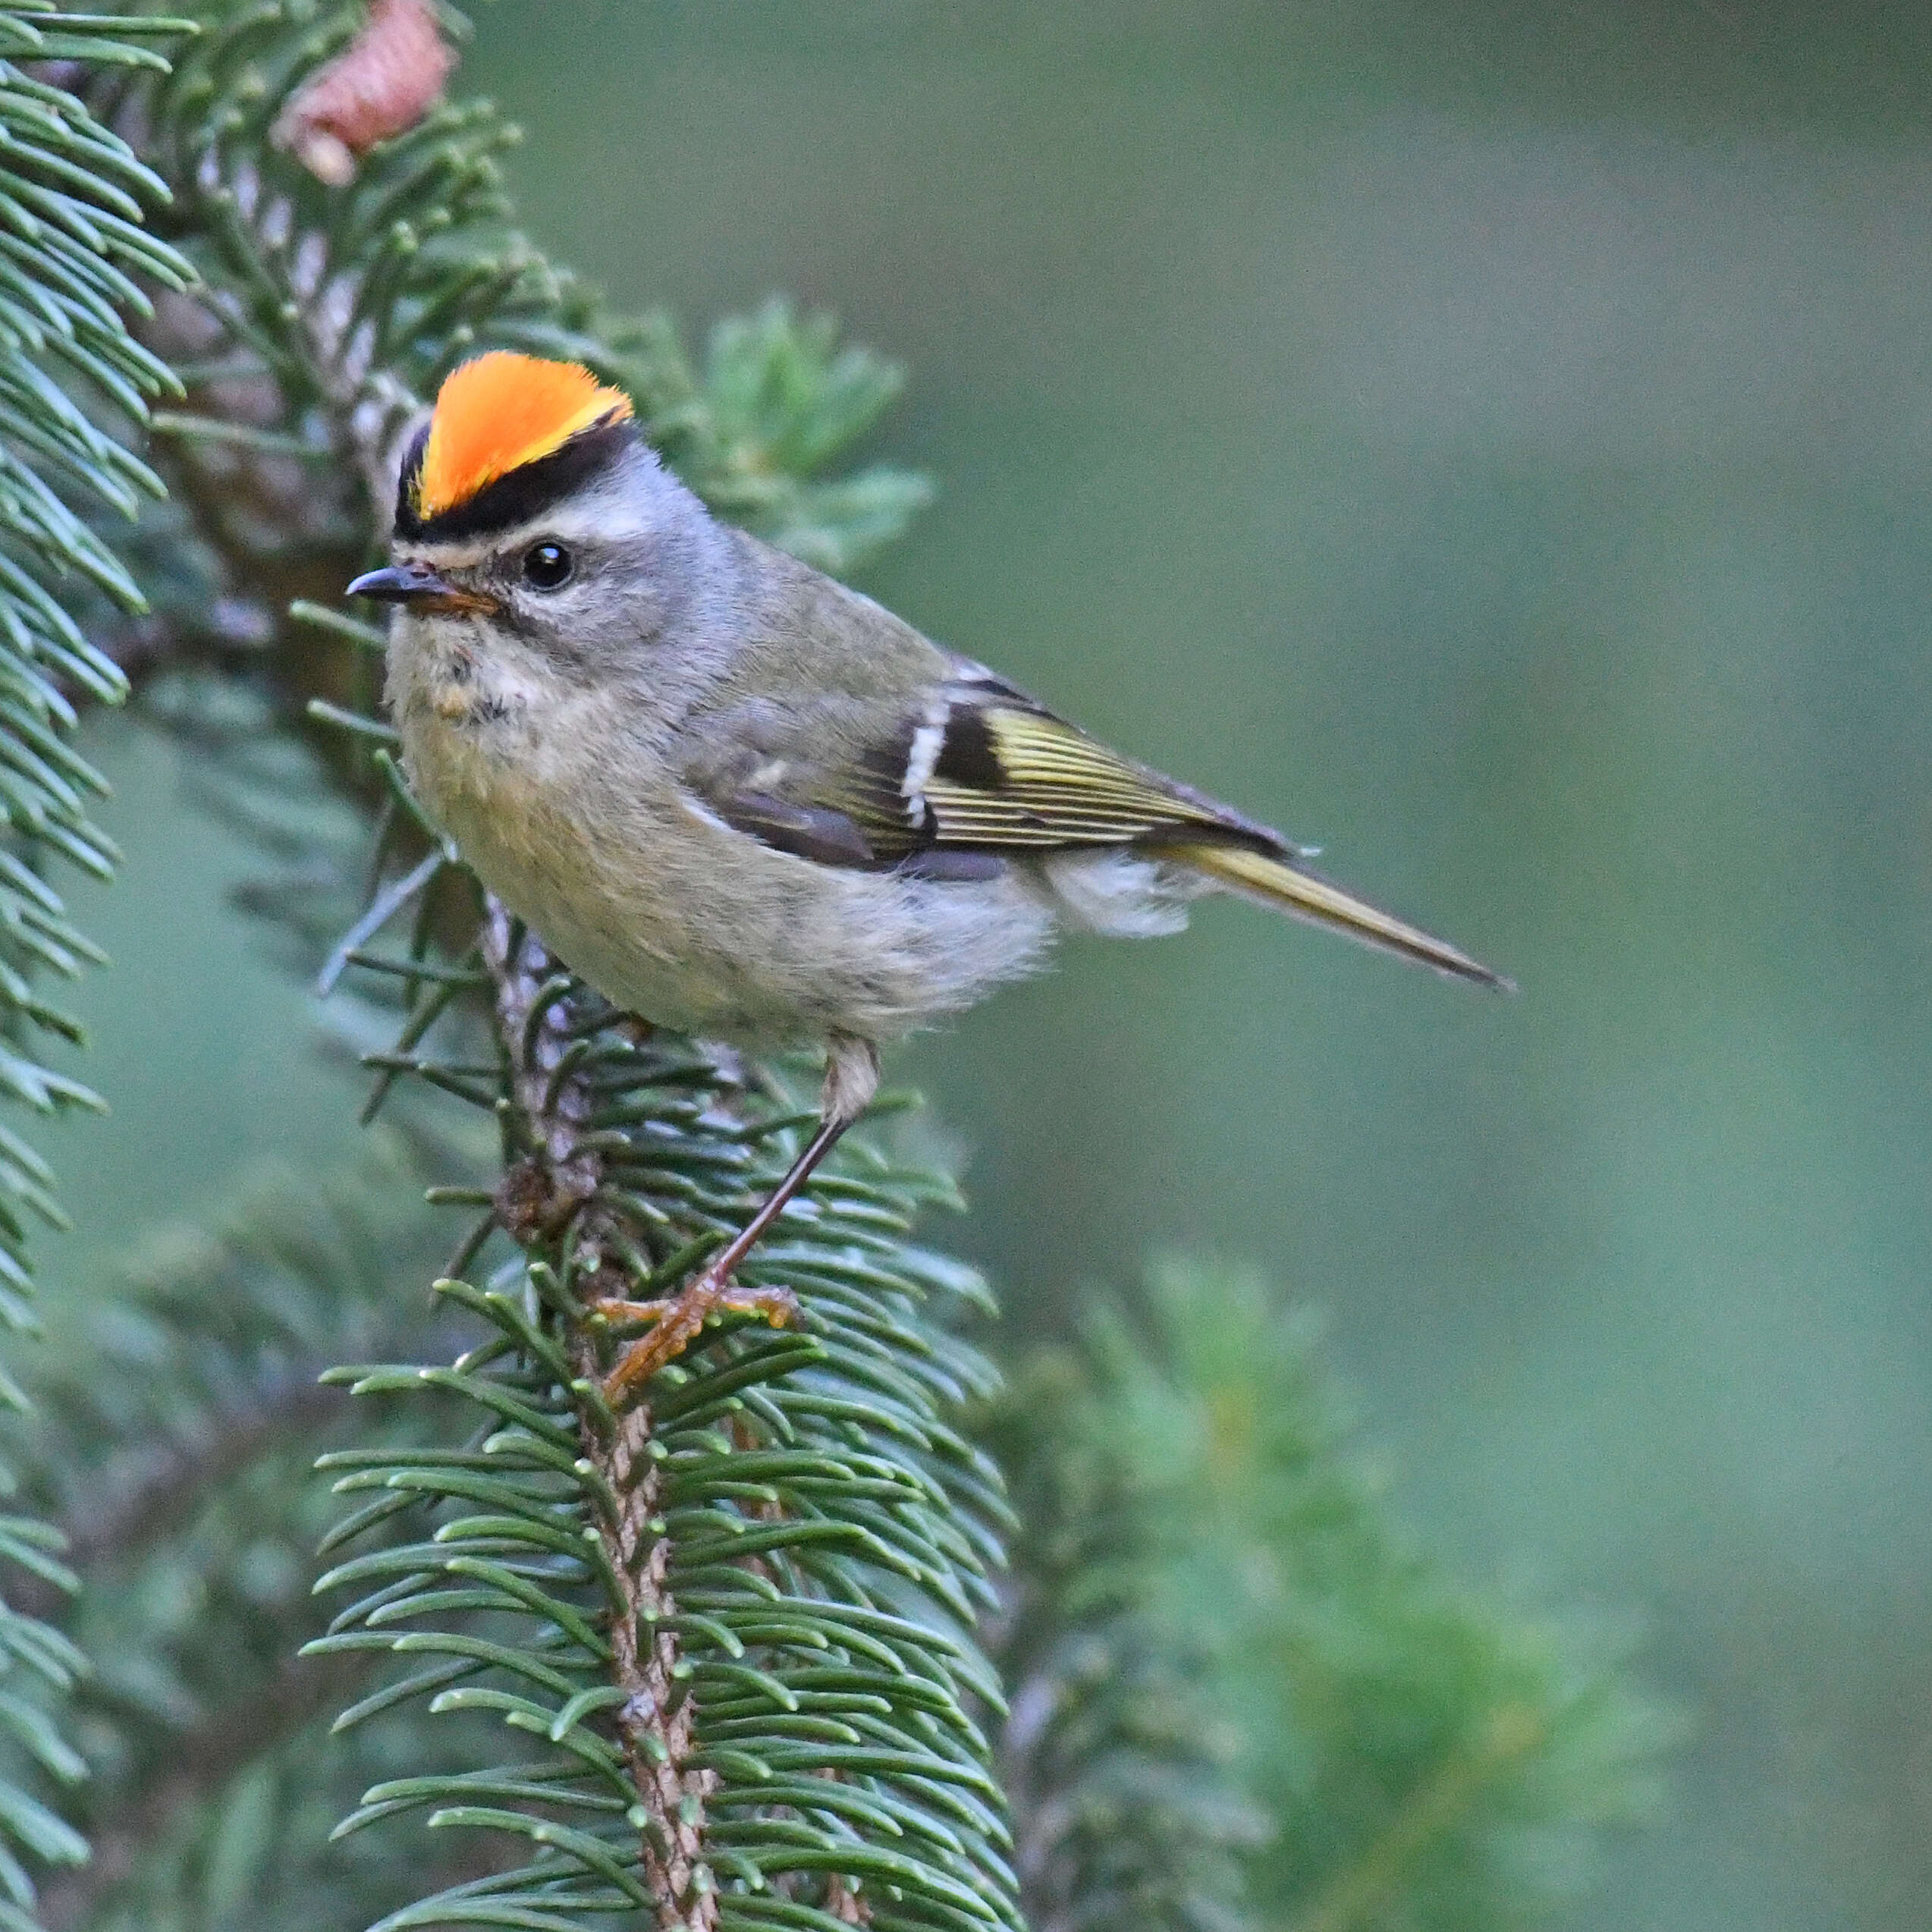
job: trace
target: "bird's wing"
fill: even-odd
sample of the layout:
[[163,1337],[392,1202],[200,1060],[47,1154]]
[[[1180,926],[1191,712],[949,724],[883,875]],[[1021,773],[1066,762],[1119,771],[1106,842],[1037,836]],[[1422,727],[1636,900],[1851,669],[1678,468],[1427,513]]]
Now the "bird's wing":
[[727,821],[775,847],[826,863],[970,872],[962,860],[1115,846],[1156,847],[1169,841],[1228,843],[1286,859],[1299,856],[1280,835],[1183,787],[1125,759],[975,664],[957,660],[950,674],[909,703],[819,718],[816,743],[799,745],[793,756],[765,732],[756,759],[736,759],[737,770],[700,775],[696,789]]
[[1188,788],[1122,758],[977,664],[956,659],[948,675],[907,705],[828,699],[822,691],[793,711],[762,706],[734,720],[731,758],[686,774],[693,790],[724,821],[775,848],[819,863],[965,880],[999,871],[1006,859],[1123,847],[1191,871],[1242,896],[1454,975],[1500,986],[1508,983],[1453,946],[1356,897],[1308,869],[1306,854],[1275,832]]

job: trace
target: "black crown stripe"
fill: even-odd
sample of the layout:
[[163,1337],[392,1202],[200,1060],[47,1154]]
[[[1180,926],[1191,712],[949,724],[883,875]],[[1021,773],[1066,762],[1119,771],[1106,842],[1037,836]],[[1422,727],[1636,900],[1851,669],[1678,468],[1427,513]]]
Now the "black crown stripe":
[[414,437],[403,467],[394,532],[397,539],[423,542],[453,541],[485,536],[528,522],[573,492],[633,445],[640,433],[634,422],[612,413],[548,454],[492,481],[469,498],[429,518],[419,517],[413,504],[429,436],[426,424]]

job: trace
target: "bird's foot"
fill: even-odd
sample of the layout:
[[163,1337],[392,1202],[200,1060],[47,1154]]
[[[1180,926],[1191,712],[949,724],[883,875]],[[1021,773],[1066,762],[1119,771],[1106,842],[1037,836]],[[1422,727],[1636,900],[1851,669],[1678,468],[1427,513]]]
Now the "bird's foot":
[[798,1302],[790,1290],[780,1287],[745,1288],[734,1286],[725,1274],[708,1269],[675,1296],[643,1302],[608,1297],[590,1303],[586,1313],[611,1325],[649,1324],[649,1333],[628,1346],[604,1383],[605,1398],[614,1404],[690,1346],[712,1316],[728,1312],[762,1315],[774,1327],[785,1326],[798,1314]]

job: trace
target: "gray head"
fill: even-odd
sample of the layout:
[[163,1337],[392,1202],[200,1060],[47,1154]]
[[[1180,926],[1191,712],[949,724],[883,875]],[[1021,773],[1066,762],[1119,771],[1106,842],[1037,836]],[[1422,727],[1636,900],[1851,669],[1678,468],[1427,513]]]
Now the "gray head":
[[664,469],[634,423],[629,401],[577,366],[498,352],[463,366],[445,382],[434,412],[412,440],[401,475],[389,567],[357,578],[349,590],[401,605],[406,633],[421,625],[473,652],[528,650],[561,673],[589,680],[651,677],[652,646],[690,635],[696,611],[728,572],[727,540],[696,498]]

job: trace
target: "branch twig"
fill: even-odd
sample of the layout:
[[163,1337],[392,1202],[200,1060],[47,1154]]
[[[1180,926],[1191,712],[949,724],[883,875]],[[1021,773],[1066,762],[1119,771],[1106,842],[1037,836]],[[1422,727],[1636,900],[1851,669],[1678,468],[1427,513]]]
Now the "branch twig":
[[[660,1508],[661,1478],[649,1453],[653,1430],[649,1405],[636,1403],[611,1422],[589,1400],[576,1404],[584,1455],[619,1504],[615,1568],[626,1600],[624,1614],[612,1619],[613,1682],[625,1695],[616,1719],[642,1814],[642,1864],[664,1931],[709,1932],[717,1921],[716,1893],[693,1885],[704,1864],[705,1803],[716,1782],[715,1772],[690,1765],[695,1705],[680,1679],[680,1645],[671,1624],[675,1608],[668,1585],[670,1540],[650,1527]],[[502,1217],[534,1249],[570,1242],[582,1254],[595,1247],[593,1199],[599,1178],[598,1160],[578,1145],[590,1115],[592,1099],[580,1079],[556,1076],[566,1043],[567,1006],[554,995],[551,963],[539,944],[515,928],[504,908],[492,899],[487,906],[480,951],[492,977],[499,1035],[509,1064],[511,1090],[537,1145],[504,1181],[516,1203]],[[570,1345],[583,1397],[598,1388],[602,1372],[591,1337],[578,1326]]]

